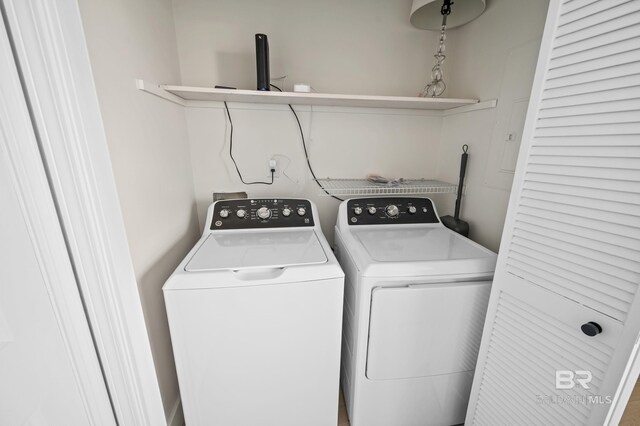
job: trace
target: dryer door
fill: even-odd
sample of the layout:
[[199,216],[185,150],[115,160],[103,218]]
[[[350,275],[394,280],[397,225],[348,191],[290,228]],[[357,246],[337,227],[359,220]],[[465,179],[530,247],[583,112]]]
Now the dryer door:
[[381,380],[411,378],[458,373],[474,370],[480,342],[491,285],[490,281],[411,285],[404,287],[378,287],[373,290],[372,299],[367,362],[367,377],[372,380]]

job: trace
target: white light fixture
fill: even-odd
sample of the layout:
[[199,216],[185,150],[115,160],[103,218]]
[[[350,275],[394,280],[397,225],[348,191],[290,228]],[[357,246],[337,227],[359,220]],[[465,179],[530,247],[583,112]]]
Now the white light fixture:
[[[436,63],[432,69],[431,74],[431,80],[424,88],[420,94],[421,97],[437,97],[441,95],[447,87],[443,80],[442,65],[445,59],[445,52],[446,29],[458,27],[467,23],[481,15],[485,9],[486,5],[486,0],[455,0],[456,5],[453,7],[454,2],[450,0],[413,0],[412,8],[410,16],[410,21],[413,26],[420,29],[435,30],[440,30],[439,44],[435,55]],[[455,8],[455,12],[451,11]]]
[[[441,7],[443,3],[442,0],[413,0],[410,17],[410,21],[413,26],[420,29],[433,30],[440,30],[442,23]],[[455,0],[452,12],[447,21],[447,28],[451,29],[465,24],[480,16],[485,10],[486,4],[486,0]]]

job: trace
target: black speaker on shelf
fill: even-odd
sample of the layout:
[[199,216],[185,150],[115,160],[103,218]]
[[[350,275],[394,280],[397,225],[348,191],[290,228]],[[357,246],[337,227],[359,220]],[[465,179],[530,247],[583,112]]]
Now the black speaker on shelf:
[[270,91],[269,49],[267,36],[264,34],[255,34],[256,52],[257,78],[257,90],[262,91]]

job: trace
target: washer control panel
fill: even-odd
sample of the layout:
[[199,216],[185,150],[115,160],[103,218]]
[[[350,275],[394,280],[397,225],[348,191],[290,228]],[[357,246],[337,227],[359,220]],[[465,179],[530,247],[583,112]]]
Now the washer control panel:
[[314,226],[311,204],[308,200],[300,199],[235,199],[218,201],[214,206],[213,216],[210,226],[211,230],[224,229],[249,229]]
[[347,202],[347,206],[348,224],[353,225],[399,224],[440,223],[431,200],[423,198],[393,197],[387,198],[370,198],[352,199]]

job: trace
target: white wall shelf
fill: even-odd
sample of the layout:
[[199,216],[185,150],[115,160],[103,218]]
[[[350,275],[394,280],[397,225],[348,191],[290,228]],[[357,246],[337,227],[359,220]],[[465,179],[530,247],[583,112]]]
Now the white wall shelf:
[[463,108],[467,111],[476,107],[480,109],[495,106],[495,100],[492,105],[472,99],[430,98],[390,96],[351,95],[339,94],[309,93],[221,89],[205,87],[195,87],[171,85],[160,85],[142,80],[137,80],[137,88],[144,91],[185,106],[204,106],[208,102],[237,102],[250,103],[306,105],[352,107],[406,109],[435,110],[453,110],[457,108]]
[[[415,195],[422,194],[453,193],[457,193],[457,185],[437,180],[419,179],[406,179],[396,185],[381,184],[372,182],[366,179],[339,179],[326,178],[317,180],[330,195],[341,196],[387,195]],[[323,191],[320,190],[321,195],[329,195]]]

